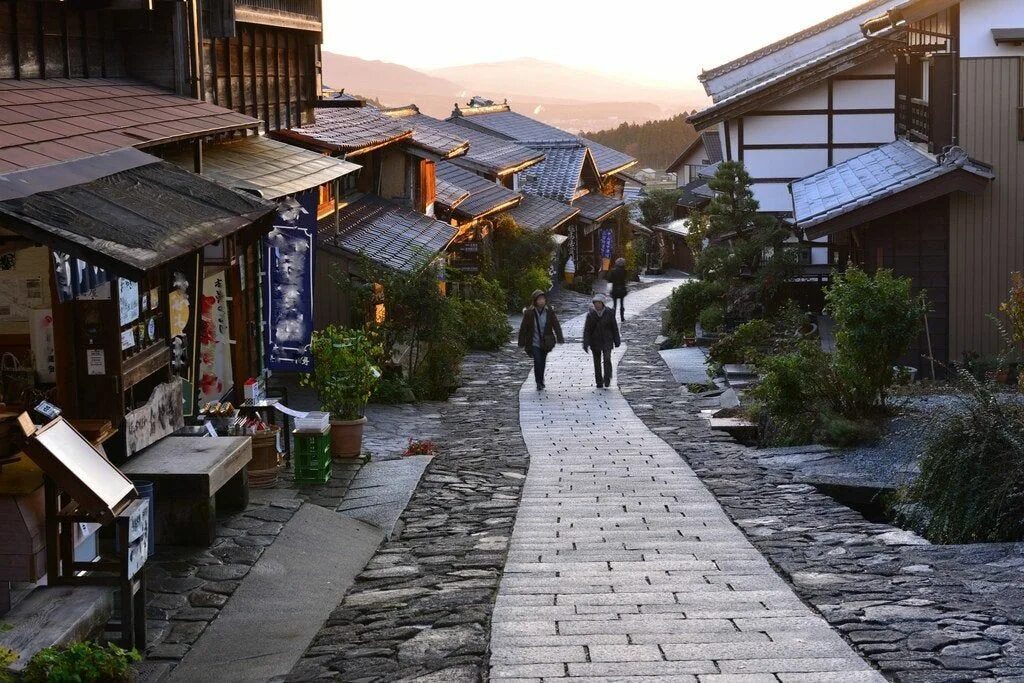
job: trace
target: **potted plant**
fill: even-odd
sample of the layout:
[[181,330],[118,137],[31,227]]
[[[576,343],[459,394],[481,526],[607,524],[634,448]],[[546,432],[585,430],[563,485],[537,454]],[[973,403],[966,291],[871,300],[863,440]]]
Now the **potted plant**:
[[331,414],[331,451],[334,458],[351,458],[360,456],[365,418],[365,407],[382,374],[376,362],[382,351],[364,332],[332,325],[313,334],[312,349],[314,359],[313,372],[303,377],[301,381],[304,386],[310,386],[316,391],[323,410]]

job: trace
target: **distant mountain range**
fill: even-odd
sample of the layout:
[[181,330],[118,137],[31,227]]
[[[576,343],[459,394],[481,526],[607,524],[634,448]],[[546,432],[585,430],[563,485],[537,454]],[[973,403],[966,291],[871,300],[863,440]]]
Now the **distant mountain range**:
[[668,90],[633,84],[626,80],[529,58],[492,63],[452,67],[424,72],[397,64],[323,52],[323,83],[333,88],[343,88],[350,93],[372,98],[388,106],[416,103],[425,114],[447,118],[456,103],[464,103],[475,94],[501,101],[506,98],[515,109],[571,132],[614,128],[624,123],[637,123],[666,118],[702,105],[706,101],[702,93],[683,90]]

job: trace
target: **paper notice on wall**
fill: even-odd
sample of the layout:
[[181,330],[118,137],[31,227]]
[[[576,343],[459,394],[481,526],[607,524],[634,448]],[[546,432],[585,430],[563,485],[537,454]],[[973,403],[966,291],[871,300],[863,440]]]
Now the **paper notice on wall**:
[[91,349],[86,351],[86,363],[88,375],[102,375],[106,374],[105,359],[105,351],[102,349]]
[[123,278],[119,278],[118,284],[120,313],[120,325],[124,326],[137,320],[140,315],[140,296],[138,283]]

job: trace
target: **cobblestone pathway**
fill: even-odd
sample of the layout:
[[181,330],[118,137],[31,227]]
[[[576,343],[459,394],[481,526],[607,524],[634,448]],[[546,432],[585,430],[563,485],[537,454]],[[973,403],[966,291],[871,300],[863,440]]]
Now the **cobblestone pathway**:
[[[548,370],[548,391],[537,394],[528,379],[520,395],[520,421],[531,461],[493,616],[491,632],[491,679],[534,681],[575,677],[593,680],[732,681],[807,681],[884,681],[816,614],[806,607],[733,523],[687,464],[638,419],[618,389],[594,389],[590,361],[574,342],[552,354]],[[673,284],[669,281],[636,293],[629,298],[633,315],[667,295]],[[567,337],[579,338],[582,319],[565,324]]]

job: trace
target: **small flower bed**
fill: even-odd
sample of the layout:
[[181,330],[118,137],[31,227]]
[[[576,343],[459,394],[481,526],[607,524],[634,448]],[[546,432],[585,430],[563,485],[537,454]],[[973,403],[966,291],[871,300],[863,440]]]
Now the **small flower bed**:
[[401,456],[408,457],[424,455],[436,455],[437,451],[437,447],[432,441],[426,440],[422,441],[418,440],[409,439],[408,446]]

